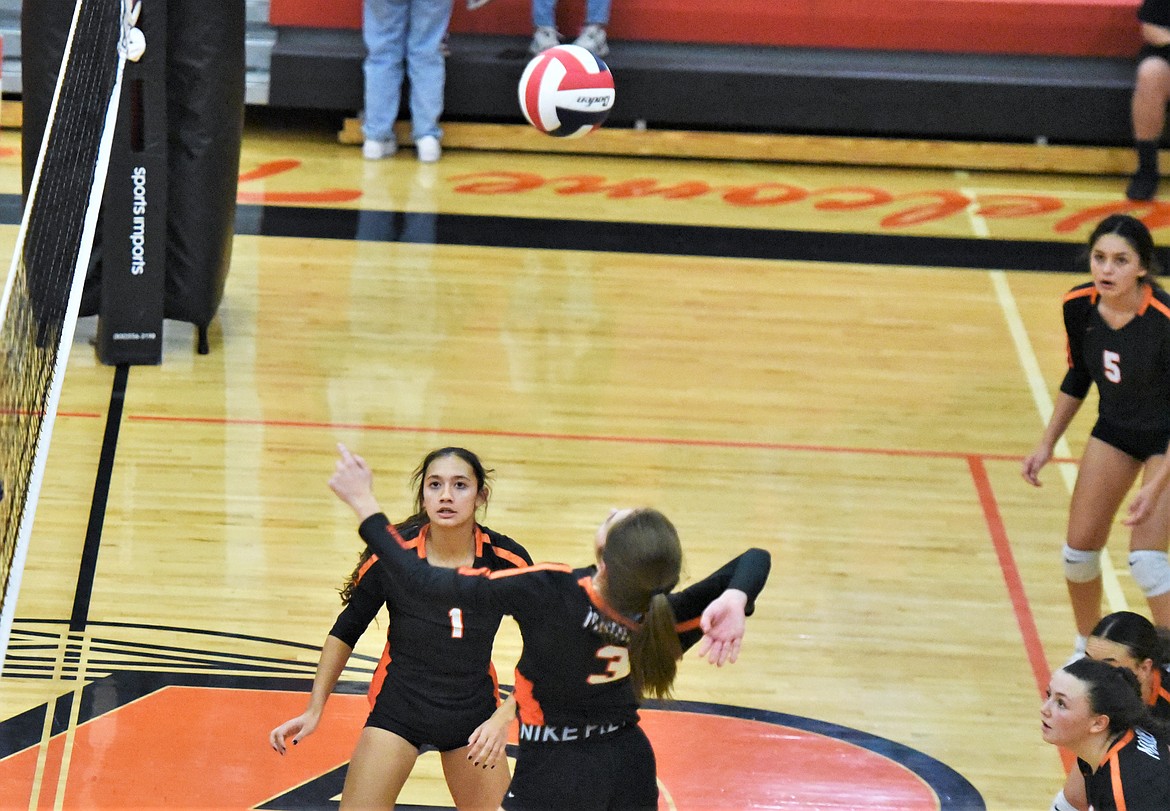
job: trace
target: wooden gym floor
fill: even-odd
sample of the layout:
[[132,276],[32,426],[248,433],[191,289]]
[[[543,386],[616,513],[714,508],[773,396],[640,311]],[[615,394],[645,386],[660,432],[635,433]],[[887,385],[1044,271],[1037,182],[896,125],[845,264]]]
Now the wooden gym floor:
[[[364,683],[383,643],[384,624],[367,632],[320,729],[284,759],[267,748],[267,730],[302,709],[320,645],[339,607],[336,591],[360,550],[352,522],[325,487],[337,441],[345,442],[374,463],[384,503],[400,516],[409,510],[408,474],[431,447],[466,444],[496,470],[486,523],[524,542],[537,560],[588,561],[591,532],[612,505],[655,504],[678,523],[694,578],[751,544],[772,550],[774,570],[736,665],[718,670],[695,660],[682,666],[675,703],[644,712],[659,756],[664,809],[1042,809],[1062,782],[1061,754],[1041,741],[1037,710],[1050,671],[1069,655],[1073,629],[1057,560],[1072,476],[1096,404],[1088,403],[1039,491],[1019,479],[1019,461],[1037,441],[1064,365],[1059,296],[1083,276],[1070,272],[1076,247],[1101,215],[1125,207],[1118,175],[867,167],[900,160],[874,144],[829,158],[817,142],[768,162],[463,150],[478,135],[452,132],[440,164],[418,165],[411,150],[371,164],[327,126],[268,122],[248,127],[241,169],[239,233],[209,356],[195,355],[192,328],[168,321],[164,363],[115,371],[94,358],[95,319],[82,319],[71,355],[0,695],[0,808],[330,809],[364,715]],[[424,755],[401,800],[407,808],[450,807],[435,758]],[[1124,536],[1111,543],[1109,607],[1145,608],[1124,567]],[[19,135],[0,132],[0,194],[19,194]],[[496,647],[497,668],[507,682],[520,642],[507,622]],[[947,144],[888,145],[946,165]],[[1161,242],[1170,240],[1164,209],[1143,208]],[[0,229],[9,256],[16,227]]]

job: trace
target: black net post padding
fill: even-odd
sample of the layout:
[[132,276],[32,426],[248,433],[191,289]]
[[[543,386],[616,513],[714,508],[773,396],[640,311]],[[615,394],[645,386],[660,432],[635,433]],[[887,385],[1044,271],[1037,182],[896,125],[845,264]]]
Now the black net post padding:
[[206,331],[220,304],[231,259],[245,103],[246,60],[245,55],[246,13],[244,0],[169,0],[167,48],[167,114],[169,130],[168,169],[170,194],[167,215],[167,269],[165,299],[165,317],[192,323],[199,329],[200,353],[207,352]]
[[137,61],[126,61],[119,110],[103,198],[100,233],[102,249],[97,351],[99,359],[107,365],[159,364],[162,360],[164,314],[163,295],[166,272],[166,222],[168,203],[166,84],[167,0],[143,0],[136,24],[145,36],[146,50]]

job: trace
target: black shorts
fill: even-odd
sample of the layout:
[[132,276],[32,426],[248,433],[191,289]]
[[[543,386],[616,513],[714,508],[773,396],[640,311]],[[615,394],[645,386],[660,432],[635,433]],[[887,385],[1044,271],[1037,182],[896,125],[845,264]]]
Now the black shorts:
[[621,730],[593,741],[521,744],[512,780],[502,805],[506,811],[548,811],[552,809],[572,809],[578,811],[657,811],[658,793],[655,756],[649,741],[639,726],[632,724]]
[[1150,56],[1157,56],[1170,63],[1170,45],[1165,45],[1157,46],[1149,44],[1144,44],[1140,51],[1137,59],[1138,63]]
[[1091,435],[1142,462],[1153,456],[1165,454],[1170,440],[1170,431],[1153,430],[1155,431],[1130,429],[1099,419],[1091,431]]
[[384,699],[380,695],[364,726],[387,730],[404,739],[421,752],[432,750],[443,752],[456,750],[468,745],[468,740],[473,731],[489,718],[495,708],[489,704],[473,712],[446,710],[433,707],[421,712],[404,706],[399,702]]

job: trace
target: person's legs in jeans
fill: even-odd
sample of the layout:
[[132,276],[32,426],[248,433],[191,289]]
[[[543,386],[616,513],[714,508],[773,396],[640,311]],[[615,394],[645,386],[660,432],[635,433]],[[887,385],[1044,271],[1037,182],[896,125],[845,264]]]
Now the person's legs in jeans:
[[366,140],[386,141],[395,139],[393,129],[400,107],[408,23],[408,0],[363,0],[363,37],[368,53],[363,63],[365,85],[364,94],[363,135]]
[[444,107],[445,63],[441,45],[448,28],[454,0],[410,0],[409,23],[407,37],[407,69],[411,84],[410,99],[413,138],[416,143],[423,137],[441,138],[442,132],[438,123]]

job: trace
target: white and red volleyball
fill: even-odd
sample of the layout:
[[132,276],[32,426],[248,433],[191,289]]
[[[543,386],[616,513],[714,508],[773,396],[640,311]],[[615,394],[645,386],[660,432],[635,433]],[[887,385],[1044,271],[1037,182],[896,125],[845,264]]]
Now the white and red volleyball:
[[518,93],[521,109],[527,121],[540,131],[553,136],[571,138],[582,136],[599,128],[608,116],[615,99],[613,76],[605,62],[583,47],[567,44],[551,48],[534,57],[527,66],[519,82]]

